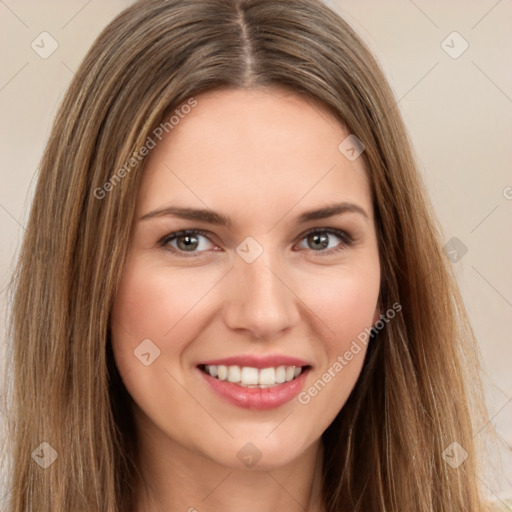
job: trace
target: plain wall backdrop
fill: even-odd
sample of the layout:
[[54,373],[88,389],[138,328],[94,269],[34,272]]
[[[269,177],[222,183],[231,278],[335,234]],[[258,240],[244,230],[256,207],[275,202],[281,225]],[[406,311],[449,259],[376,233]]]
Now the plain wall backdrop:
[[[489,494],[499,501],[502,510],[512,510],[502,499],[512,498],[512,385],[510,334],[512,330],[512,68],[512,6],[510,0],[449,1],[403,0],[380,1],[376,0],[331,0],[326,2],[337,10],[365,40],[378,58],[391,84],[411,137],[430,196],[442,225],[448,255],[452,260],[480,346],[486,377],[486,392],[491,421],[474,435],[483,435],[492,424],[499,434],[498,445],[493,452],[495,461],[502,464],[482,481]],[[47,1],[0,0],[1,51],[0,98],[1,122],[0,229],[2,241],[0,255],[0,318],[4,327],[8,306],[5,290],[23,234],[36,181],[38,163],[50,132],[52,122],[64,93],[87,50],[107,23],[132,2],[119,0]],[[0,330],[0,357],[5,349],[5,329]],[[0,504],[7,489],[0,489]],[[6,421],[5,411],[0,411],[1,420]]]

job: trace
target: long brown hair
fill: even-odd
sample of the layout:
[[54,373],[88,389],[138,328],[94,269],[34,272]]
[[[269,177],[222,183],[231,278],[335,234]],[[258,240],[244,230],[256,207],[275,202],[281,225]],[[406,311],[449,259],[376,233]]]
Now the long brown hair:
[[[134,445],[135,433],[129,410],[130,399],[113,362],[109,331],[110,312],[129,242],[136,198],[145,160],[139,151],[169,114],[200,92],[222,87],[241,88],[280,86],[320,101],[365,145],[364,160],[373,195],[382,271],[380,305],[383,312],[398,301],[403,311],[371,340],[361,376],[346,405],[324,434],[323,492],[326,512],[370,511],[461,512],[484,510],[478,491],[476,456],[471,419],[481,401],[474,339],[449,262],[443,252],[439,228],[430,207],[393,94],[372,55],[351,28],[320,0],[149,0],[135,3],[115,18],[97,38],[77,72],[59,110],[39,168],[39,179],[12,287],[11,370],[10,396],[12,483],[9,512],[46,511],[128,511],[132,505],[132,485],[136,472]],[[456,441],[469,455],[456,471],[443,459],[443,451]],[[34,449],[47,453],[50,444],[58,458],[45,469],[35,462]]]

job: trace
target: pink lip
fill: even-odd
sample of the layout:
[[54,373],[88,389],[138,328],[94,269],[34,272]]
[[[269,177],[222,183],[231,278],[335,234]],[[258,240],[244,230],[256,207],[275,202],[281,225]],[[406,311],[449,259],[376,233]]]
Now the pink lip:
[[312,366],[308,362],[298,358],[281,355],[273,355],[263,356],[247,355],[245,356],[235,356],[202,362],[197,366],[204,365],[222,365],[229,366],[236,365],[241,367],[246,366],[260,369],[265,368],[283,366]]
[[[212,390],[230,403],[241,408],[261,410],[266,410],[276,408],[288,402],[298,395],[303,387],[306,377],[309,372],[310,368],[306,368],[296,379],[272,387],[264,388],[247,388],[227,381],[222,381],[207,374],[198,368],[198,370]],[[253,364],[245,366],[254,366],[254,362]],[[297,364],[294,366],[301,366]]]

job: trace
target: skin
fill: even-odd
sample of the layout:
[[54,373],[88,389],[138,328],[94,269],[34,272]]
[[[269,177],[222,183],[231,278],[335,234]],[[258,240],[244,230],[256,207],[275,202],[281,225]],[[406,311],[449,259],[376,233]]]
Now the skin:
[[[127,260],[112,312],[113,349],[117,365],[127,389],[136,403],[134,413],[138,434],[139,463],[144,479],[137,482],[137,511],[181,510],[186,511],[321,511],[319,470],[322,459],[321,436],[345,403],[358,378],[363,363],[365,347],[305,406],[295,399],[275,409],[263,411],[242,409],[227,402],[209,389],[196,366],[202,361],[235,355],[280,353],[306,359],[312,366],[304,387],[306,391],[346,352],[357,335],[379,318],[378,302],[380,275],[379,256],[369,183],[361,157],[350,162],[337,148],[349,134],[322,105],[277,87],[253,90],[216,90],[196,96],[198,104],[149,154],[137,199],[135,222]],[[232,218],[229,228],[167,215],[138,220],[150,211],[171,205],[210,209]],[[295,219],[300,213],[344,201],[358,205],[368,216],[353,212],[299,224]],[[185,251],[182,237],[163,246],[158,243],[165,235],[184,229],[203,229],[209,236],[197,235],[191,253]],[[252,264],[238,255],[235,249],[250,235],[264,250]],[[161,354],[147,367],[133,353],[144,339],[151,339]],[[244,465],[236,454],[250,441],[262,457],[252,468]],[[329,240],[328,248],[322,248],[305,234],[314,227]],[[354,239],[350,246],[324,228],[341,229]]]

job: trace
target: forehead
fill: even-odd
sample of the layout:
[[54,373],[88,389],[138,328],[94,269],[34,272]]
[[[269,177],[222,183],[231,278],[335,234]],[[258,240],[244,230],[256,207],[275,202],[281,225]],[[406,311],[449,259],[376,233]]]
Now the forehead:
[[371,200],[368,179],[361,157],[351,162],[339,149],[339,145],[349,134],[324,105],[286,90],[274,88],[252,90],[217,90],[198,95],[194,108],[187,111],[151,152],[146,163],[139,193],[138,212],[170,203],[178,203],[222,210],[223,206],[239,207],[260,215],[262,207],[277,214],[285,207],[300,203],[304,210],[321,202],[357,201],[371,213]]

